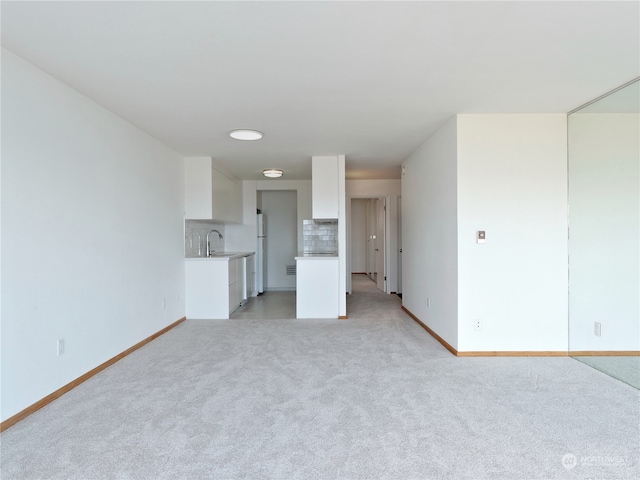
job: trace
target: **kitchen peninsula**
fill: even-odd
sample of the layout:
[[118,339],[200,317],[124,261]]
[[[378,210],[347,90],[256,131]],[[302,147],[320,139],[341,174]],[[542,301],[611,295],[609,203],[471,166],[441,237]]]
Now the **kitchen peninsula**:
[[296,315],[297,319],[314,318],[339,318],[339,257],[335,254],[303,253],[296,258]]

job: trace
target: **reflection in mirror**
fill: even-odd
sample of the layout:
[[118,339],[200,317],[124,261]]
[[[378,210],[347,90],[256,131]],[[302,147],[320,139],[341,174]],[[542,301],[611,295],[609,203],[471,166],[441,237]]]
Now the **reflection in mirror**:
[[571,356],[620,380],[640,389],[640,80],[636,80],[572,112],[568,115],[569,221],[569,347]]

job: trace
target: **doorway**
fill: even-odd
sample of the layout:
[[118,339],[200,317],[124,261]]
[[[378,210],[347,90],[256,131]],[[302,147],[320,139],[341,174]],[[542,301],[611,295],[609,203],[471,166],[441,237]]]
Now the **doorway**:
[[350,231],[350,273],[359,274],[365,274],[382,292],[387,292],[386,277],[386,239],[387,235],[386,202],[385,197],[361,199],[356,198],[351,200]]
[[258,204],[264,217],[265,226],[263,279],[265,292],[272,291],[295,291],[296,284],[295,267],[295,257],[298,251],[297,224],[297,192],[293,190],[266,190],[258,192]]

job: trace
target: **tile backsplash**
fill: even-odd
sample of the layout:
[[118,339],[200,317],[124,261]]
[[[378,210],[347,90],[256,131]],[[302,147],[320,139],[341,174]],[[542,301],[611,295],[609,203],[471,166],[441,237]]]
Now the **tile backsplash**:
[[338,221],[330,223],[317,223],[313,220],[303,220],[303,253],[333,253],[337,254],[338,250]]
[[[198,257],[205,257],[207,249],[206,240],[207,234],[213,229],[218,230],[225,237],[225,225],[204,220],[185,220],[185,257],[189,258]],[[220,239],[218,235],[214,233],[210,235],[210,241],[211,249],[215,251],[225,251],[225,238]]]

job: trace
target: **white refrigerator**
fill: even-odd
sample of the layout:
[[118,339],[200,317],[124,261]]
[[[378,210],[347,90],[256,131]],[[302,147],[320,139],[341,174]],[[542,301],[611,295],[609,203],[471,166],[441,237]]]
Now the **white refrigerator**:
[[264,293],[265,253],[266,232],[265,219],[264,214],[260,213],[257,216],[257,233],[256,260],[256,281],[258,294]]

